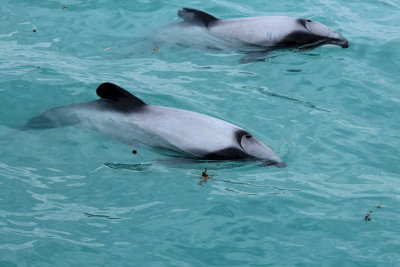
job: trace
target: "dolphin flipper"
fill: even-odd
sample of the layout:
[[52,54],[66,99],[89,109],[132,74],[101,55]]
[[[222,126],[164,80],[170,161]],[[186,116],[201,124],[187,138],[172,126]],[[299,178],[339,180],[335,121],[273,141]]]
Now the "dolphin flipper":
[[258,51],[253,51],[249,52],[239,60],[239,63],[242,64],[250,63],[255,62],[263,62],[265,61],[265,57],[274,49],[268,49],[270,50]]
[[211,15],[205,12],[199,10],[187,8],[183,8],[183,9],[178,11],[178,16],[184,20],[184,21],[197,24],[201,24],[207,27],[212,23],[218,21],[218,19]]

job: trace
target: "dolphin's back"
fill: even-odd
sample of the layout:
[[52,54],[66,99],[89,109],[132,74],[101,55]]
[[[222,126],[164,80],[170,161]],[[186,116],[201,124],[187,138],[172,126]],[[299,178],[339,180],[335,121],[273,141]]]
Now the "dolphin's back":
[[104,112],[114,110],[114,106],[112,102],[100,99],[98,100],[81,103],[70,104],[56,107],[48,110],[37,116],[30,119],[26,124],[24,128],[27,129],[38,129],[55,128],[68,126],[83,123],[87,123],[91,121],[98,116],[102,116]]
[[37,116],[32,118],[25,124],[24,129],[38,129],[55,128],[62,127],[79,123],[80,121],[76,113],[76,109],[81,104],[73,104],[52,108]]
[[172,146],[187,153],[201,157],[214,152],[228,147],[241,149],[235,137],[236,132],[244,130],[232,124],[219,119],[195,112],[179,109],[167,107],[148,105],[142,113],[132,114],[132,121],[136,121],[137,126],[148,131],[149,136],[156,136]]
[[235,40],[255,45],[268,46],[273,46],[275,45],[286,36],[297,29],[301,30],[297,22],[296,23],[297,18],[280,16],[266,16],[262,17],[250,17],[218,20],[209,27],[210,32],[221,37]]
[[29,120],[25,128],[32,128],[37,129],[61,127],[75,124],[83,122],[93,122],[93,117],[103,116],[104,111],[114,113],[118,112],[123,114],[139,110],[146,105],[143,101],[136,97],[117,85],[110,83],[103,83],[97,88],[96,93],[102,99],[83,103],[71,104],[53,108],[45,112],[40,115]]

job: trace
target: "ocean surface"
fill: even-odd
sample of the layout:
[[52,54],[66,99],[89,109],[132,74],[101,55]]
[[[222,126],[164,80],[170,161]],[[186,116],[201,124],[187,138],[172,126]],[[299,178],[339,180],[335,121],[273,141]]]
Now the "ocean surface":
[[[322,266],[400,266],[400,2],[393,0],[361,1],[244,1],[234,0],[193,1],[92,1],[66,0],[40,1],[2,0],[0,6],[0,238],[0,266]],[[186,109],[222,119],[243,127],[272,148],[287,164],[287,168],[261,167],[255,162],[188,162],[169,159],[151,148],[126,146],[96,131],[74,127],[18,131],[29,119],[55,106],[97,99],[95,89],[104,81],[116,83],[150,104]],[[241,51],[203,50],[183,45],[155,46],[149,41],[154,32],[172,22],[180,21],[176,11],[183,7],[202,9],[220,18],[277,15],[303,17],[319,21],[342,34],[351,43],[348,49],[326,46],[307,51],[276,51],[267,56],[265,62],[240,64]],[[203,179],[202,173],[206,167],[210,179]],[[166,35],[165,40],[177,37]]]

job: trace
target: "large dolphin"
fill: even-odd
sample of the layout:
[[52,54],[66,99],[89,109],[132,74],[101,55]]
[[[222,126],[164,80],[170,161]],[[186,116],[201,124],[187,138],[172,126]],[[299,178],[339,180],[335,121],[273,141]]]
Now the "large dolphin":
[[[293,48],[308,49],[327,44],[337,45],[343,48],[349,47],[349,43],[337,32],[318,22],[303,18],[294,17],[278,16],[245,17],[241,18],[225,19],[219,19],[205,12],[199,10],[187,8],[178,11],[178,16],[184,20],[183,22],[172,24],[164,28],[158,36],[165,37],[164,41],[175,42],[184,46],[204,47],[214,49],[221,50],[225,48],[233,48],[239,50],[247,51],[250,54],[244,58],[242,62],[257,60],[269,52],[273,50],[285,48]],[[172,37],[173,33],[177,33]]]
[[179,109],[146,104],[141,100],[122,88],[112,83],[103,83],[97,89],[97,94],[101,99],[88,102],[66,105],[53,108],[36,117],[32,118],[26,125],[25,129],[38,129],[59,127],[76,124],[93,128],[126,144],[133,145],[140,143],[149,146],[179,153],[186,157],[193,158],[219,160],[257,160],[263,162],[263,165],[274,165],[278,167],[285,167],[286,165],[274,152],[274,151],[249,133],[241,128],[225,121],[198,113]]

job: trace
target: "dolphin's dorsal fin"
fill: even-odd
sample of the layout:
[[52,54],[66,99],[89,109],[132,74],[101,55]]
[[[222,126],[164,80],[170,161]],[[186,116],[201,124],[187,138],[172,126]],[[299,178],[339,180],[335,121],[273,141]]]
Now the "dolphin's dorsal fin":
[[112,83],[107,82],[101,84],[96,91],[97,95],[101,98],[113,101],[119,108],[126,111],[130,111],[142,106],[146,105],[144,102],[126,90]]
[[213,22],[218,21],[218,19],[211,15],[205,12],[199,10],[187,8],[183,8],[183,9],[178,11],[178,16],[183,19],[187,22],[195,23],[199,23],[204,25],[207,27]]

